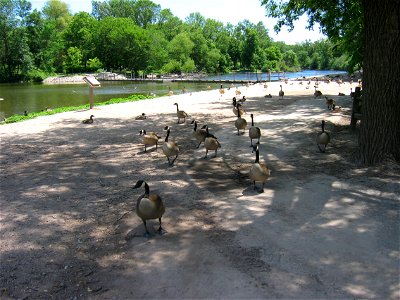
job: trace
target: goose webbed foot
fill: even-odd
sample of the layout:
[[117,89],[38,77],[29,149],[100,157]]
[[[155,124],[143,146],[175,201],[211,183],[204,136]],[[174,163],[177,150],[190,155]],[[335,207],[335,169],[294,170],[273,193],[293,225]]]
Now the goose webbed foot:
[[159,235],[163,235],[167,233],[167,231],[165,230],[160,226],[157,231]]
[[319,144],[317,145],[321,153],[325,153],[326,146],[325,145],[321,145]]

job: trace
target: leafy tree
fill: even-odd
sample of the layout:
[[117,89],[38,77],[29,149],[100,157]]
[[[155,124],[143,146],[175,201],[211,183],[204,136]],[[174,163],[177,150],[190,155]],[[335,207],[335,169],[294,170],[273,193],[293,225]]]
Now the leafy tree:
[[82,62],[85,67],[88,60],[93,57],[94,48],[93,45],[93,34],[95,26],[97,21],[89,14],[85,12],[80,12],[75,14],[71,21],[63,32],[63,40],[64,38],[66,48],[74,47],[78,48],[82,56]]
[[72,73],[79,70],[81,68],[82,64],[82,58],[83,56],[79,48],[75,47],[70,47],[67,51],[67,53],[65,63],[67,72],[71,72]]
[[156,24],[156,28],[161,32],[162,32],[167,40],[170,41],[178,34],[182,31],[183,22],[177,17],[173,15],[169,9],[163,9],[160,13],[160,15],[157,23]]
[[134,23],[131,19],[106,17],[106,18],[99,21],[95,31],[94,40],[96,44],[95,56],[99,58],[108,70],[113,69],[119,69],[121,70],[125,68],[137,72],[140,70],[145,70],[150,56],[150,38],[147,31],[134,24]]
[[48,0],[42,9],[42,11],[46,20],[53,21],[55,24],[56,29],[60,31],[66,28],[69,22],[72,18],[72,16],[66,3],[59,0]]
[[373,164],[381,161],[389,155],[400,161],[400,141],[399,137],[400,125],[398,121],[400,106],[398,99],[400,92],[400,86],[397,81],[397,76],[400,72],[400,62],[398,55],[400,48],[400,18],[399,1],[387,0],[376,1],[372,0],[342,1],[338,0],[315,1],[307,0],[291,0],[283,2],[274,0],[262,0],[262,4],[266,6],[268,16],[278,17],[277,29],[284,25],[293,26],[293,21],[306,13],[309,17],[309,25],[319,22],[324,33],[334,41],[338,41],[343,49],[349,54],[352,66],[361,65],[363,69],[363,84],[362,117],[359,136],[360,161],[365,164]]
[[252,69],[252,65],[256,51],[257,51],[258,45],[257,32],[253,29],[247,28],[245,32],[245,38],[243,46],[242,57],[242,64],[244,68],[248,69]]
[[2,0],[0,3],[0,81],[12,81],[18,79],[21,75],[21,73],[29,70],[32,66],[32,57],[29,49],[26,28],[24,23],[31,7],[29,2],[22,0],[17,1],[7,0]]
[[170,42],[168,46],[169,57],[178,62],[180,66],[181,66],[187,62],[190,57],[191,54],[194,46],[194,44],[189,37],[187,33],[183,32],[173,38]]
[[297,55],[293,50],[289,50],[283,53],[283,59],[286,65],[291,68],[296,67],[299,65]]

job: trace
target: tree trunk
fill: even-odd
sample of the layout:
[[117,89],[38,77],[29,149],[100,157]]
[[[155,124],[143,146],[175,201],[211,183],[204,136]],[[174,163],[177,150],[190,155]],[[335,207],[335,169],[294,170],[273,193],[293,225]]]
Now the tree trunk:
[[363,83],[362,116],[359,140],[361,162],[368,165],[378,163],[390,155],[400,162],[400,83],[399,79],[400,71],[400,17],[398,0],[362,0],[364,12],[365,40],[363,71]]

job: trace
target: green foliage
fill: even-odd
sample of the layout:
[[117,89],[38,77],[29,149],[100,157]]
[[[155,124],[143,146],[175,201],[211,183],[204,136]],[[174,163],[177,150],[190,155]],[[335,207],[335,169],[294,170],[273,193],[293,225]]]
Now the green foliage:
[[[290,0],[286,1],[274,0],[262,0],[262,4],[266,7],[267,16],[273,17],[278,19],[275,29],[277,32],[285,25],[292,29],[294,21],[304,14],[308,15],[308,28],[312,28],[314,24],[319,24],[322,30],[336,46],[348,55],[349,59],[348,69],[353,70],[357,67],[362,67],[364,38],[364,30],[363,9],[361,0],[350,1],[328,0],[323,1],[305,0]],[[322,56],[321,67],[328,65]],[[313,60],[312,65],[317,65],[317,60]]]
[[[343,35],[343,39],[337,38],[332,41],[322,40],[314,43],[306,42],[296,45],[287,45],[282,42],[274,42],[270,37],[263,23],[254,24],[246,19],[236,25],[230,24],[225,25],[219,21],[203,17],[200,13],[191,13],[184,22],[172,14],[169,9],[163,9],[158,5],[149,0],[116,0],[92,1],[92,15],[85,12],[79,12],[72,16],[68,9],[68,5],[60,0],[49,0],[41,11],[31,11],[30,3],[25,0],[0,0],[0,81],[39,80],[45,73],[80,72],[94,71],[101,68],[110,71],[126,71],[130,73],[177,73],[198,71],[212,73],[219,73],[234,70],[265,70],[278,71],[315,68],[316,69],[347,68],[359,60],[357,53],[349,54],[345,51],[348,44],[357,45],[360,35],[354,35],[354,39],[350,41],[350,35]],[[277,7],[273,7],[274,1],[264,1],[271,14],[278,14]],[[303,0],[299,10],[304,10],[307,1]],[[357,4],[353,4],[352,11],[358,8]],[[287,1],[288,5],[299,1]]]

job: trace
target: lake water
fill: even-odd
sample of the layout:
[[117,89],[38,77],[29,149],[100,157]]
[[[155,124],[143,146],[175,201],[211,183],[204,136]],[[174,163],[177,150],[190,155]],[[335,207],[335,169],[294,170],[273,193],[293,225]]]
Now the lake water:
[[[0,117],[7,117],[17,114],[23,114],[25,110],[29,112],[37,112],[49,108],[87,104],[88,100],[89,89],[86,84],[59,84],[55,85],[45,84],[0,84]],[[171,87],[175,94],[180,94],[184,86],[188,92],[205,91],[210,86],[215,89],[219,88],[220,83],[198,82],[156,82],[108,81],[101,83],[101,88],[94,88],[95,102],[103,102],[112,98],[125,97],[134,94],[153,94],[157,96],[162,96],[167,95],[168,87]],[[260,80],[265,81],[269,78],[267,73],[229,73],[231,74],[216,75],[207,77],[208,80]],[[333,74],[345,74],[345,72],[339,71],[329,71],[307,70],[301,72],[273,74],[270,80],[275,81],[284,76],[289,79],[293,78],[319,76]]]

